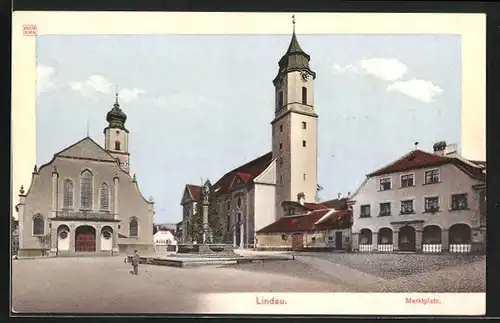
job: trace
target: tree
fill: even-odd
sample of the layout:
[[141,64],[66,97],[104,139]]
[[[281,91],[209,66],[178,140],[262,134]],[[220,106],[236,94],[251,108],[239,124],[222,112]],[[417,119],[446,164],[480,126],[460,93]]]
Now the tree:
[[[226,241],[226,233],[223,228],[217,209],[217,202],[214,196],[213,188],[210,186],[208,201],[208,223],[207,242],[220,243]],[[198,243],[203,243],[203,203],[205,191],[201,192],[200,200],[197,204],[196,209],[189,222],[188,229],[188,236],[194,241]]]

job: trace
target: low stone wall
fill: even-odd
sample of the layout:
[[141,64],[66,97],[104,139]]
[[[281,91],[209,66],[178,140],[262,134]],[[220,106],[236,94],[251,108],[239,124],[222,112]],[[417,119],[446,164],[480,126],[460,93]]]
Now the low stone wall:
[[36,257],[47,256],[47,253],[48,251],[44,249],[19,249],[17,255],[20,257]]

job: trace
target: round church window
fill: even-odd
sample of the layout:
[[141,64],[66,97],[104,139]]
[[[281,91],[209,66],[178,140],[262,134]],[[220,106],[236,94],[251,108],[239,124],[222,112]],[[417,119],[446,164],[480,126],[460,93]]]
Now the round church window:
[[107,231],[104,231],[103,233],[103,237],[106,239],[110,239],[111,237],[111,233]]
[[63,231],[59,233],[59,237],[62,239],[66,239],[68,237],[68,233],[65,231]]

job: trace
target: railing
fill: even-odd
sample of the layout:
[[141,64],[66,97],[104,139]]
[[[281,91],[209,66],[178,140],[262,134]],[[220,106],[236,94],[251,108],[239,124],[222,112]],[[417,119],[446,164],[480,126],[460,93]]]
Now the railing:
[[57,212],[57,217],[74,219],[81,220],[86,220],[84,219],[93,220],[113,220],[114,218],[112,213],[106,212],[81,211],[60,211],[62,212]]
[[450,252],[455,253],[466,253],[471,252],[471,245],[469,244],[450,244],[449,247]]
[[440,244],[423,244],[422,247],[423,252],[426,253],[438,253],[442,252],[442,245]]
[[362,252],[371,252],[372,250],[372,245],[370,244],[371,245],[366,244],[363,244],[359,245],[359,251]]
[[380,244],[376,246],[378,247],[377,248],[378,252],[393,252],[394,248],[395,247],[391,244]]

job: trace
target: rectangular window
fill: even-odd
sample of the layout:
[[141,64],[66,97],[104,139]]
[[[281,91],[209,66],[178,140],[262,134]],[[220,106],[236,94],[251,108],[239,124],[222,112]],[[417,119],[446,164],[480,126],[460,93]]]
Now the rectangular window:
[[294,208],[290,207],[289,207],[287,211],[287,214],[290,215],[294,215]]
[[440,174],[438,169],[434,170],[430,170],[425,172],[425,184],[429,184],[438,183],[440,182]]
[[391,214],[391,203],[389,202],[385,202],[387,203],[380,203],[380,212],[379,216],[390,216]]
[[306,180],[306,174],[304,172],[303,176],[303,180]]
[[307,103],[307,89],[306,87],[302,87],[302,104],[306,105]]
[[306,122],[302,122],[302,129],[307,129],[307,123]]
[[302,142],[302,146],[305,147],[306,147],[306,142],[304,139]]
[[405,201],[401,201],[401,214],[410,214],[414,213],[414,211],[413,200],[403,200]]
[[401,187],[410,187],[414,186],[414,175],[412,174],[401,175]]
[[428,197],[424,199],[424,211],[432,213],[433,212],[437,212],[439,209],[439,198],[437,197]]
[[467,198],[467,194],[453,194],[451,200],[452,198],[452,201],[451,206],[452,210],[463,210],[468,208]]
[[380,179],[380,191],[390,190],[391,188],[391,178],[383,178],[385,179]]
[[230,230],[230,224],[231,226],[230,220],[230,216],[227,216],[226,231],[229,232]]
[[241,222],[241,213],[238,213],[237,216],[237,221],[239,225]]
[[279,149],[281,150],[283,146],[281,142],[279,145]]
[[281,133],[282,131],[283,133],[283,127],[282,123],[279,127]]
[[283,183],[283,179],[281,174],[280,177],[279,184],[282,184]]
[[283,91],[279,91],[278,98],[278,108],[281,108],[283,106],[284,102],[284,96]]
[[283,163],[282,157],[280,157],[279,160],[279,164],[282,165]]
[[371,217],[370,210],[370,205],[362,205],[360,208],[360,217],[362,218],[366,218]]

